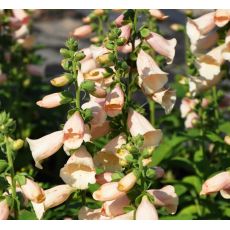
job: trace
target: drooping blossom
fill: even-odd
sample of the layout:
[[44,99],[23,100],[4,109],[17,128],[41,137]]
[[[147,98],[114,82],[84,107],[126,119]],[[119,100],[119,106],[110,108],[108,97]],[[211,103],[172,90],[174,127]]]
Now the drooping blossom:
[[187,116],[185,120],[185,126],[187,129],[190,128],[194,128],[196,124],[199,120],[199,115],[195,112],[190,112]]
[[72,36],[73,36],[78,39],[81,39],[89,36],[93,31],[93,29],[91,25],[85,25],[81,26],[77,28],[73,31]]
[[194,110],[196,105],[197,105],[198,101],[197,99],[192,99],[185,97],[184,99],[183,97],[180,107],[181,117],[184,118],[191,112]]
[[46,108],[54,108],[60,106],[62,102],[62,97],[61,93],[55,93],[47,95],[46,96],[42,98],[42,100],[37,101],[36,104],[41,107]]
[[154,146],[158,146],[162,138],[162,131],[159,129],[154,129],[154,128],[146,118],[136,111],[132,109],[130,109],[128,114],[127,125],[132,136],[143,135],[144,139],[144,142],[143,147]]
[[159,20],[164,20],[168,18],[170,16],[165,15],[161,10],[157,9],[150,9],[149,12],[151,16]]
[[77,189],[84,190],[88,188],[88,183],[93,184],[96,182],[95,175],[96,174],[94,166],[92,157],[89,153],[84,146],[82,146],[74,153],[73,153],[64,166],[60,171],[60,176],[65,183]]
[[64,139],[63,141],[64,134],[63,136],[63,131],[57,131],[52,133],[38,139],[34,139],[34,140],[28,138],[26,139],[30,147],[30,149],[32,153],[33,158],[35,162],[35,166],[41,169],[42,169],[42,165],[41,164],[43,160],[49,157],[55,153],[60,149],[63,144]]
[[160,35],[154,32],[152,32],[151,31],[150,36],[149,35],[146,39],[147,43],[158,53],[163,56],[165,56],[168,60],[168,62],[166,63],[170,64],[172,63],[175,55],[175,47],[177,43],[177,41],[175,38],[171,39],[168,40],[163,37]]
[[143,196],[141,202],[138,207],[136,211],[135,219],[138,220],[158,220],[158,215],[157,211],[155,207],[149,200],[147,196],[145,196],[147,195]]
[[173,186],[169,185],[167,185],[160,189],[154,189],[148,190],[148,193],[152,195],[154,199],[154,205],[158,207],[158,206],[163,207],[161,206],[166,207],[166,208],[170,214],[175,214],[176,212],[179,200],[177,194],[175,193],[175,189]]
[[10,212],[9,205],[8,205],[6,200],[4,199],[0,201],[0,220],[7,220],[9,218]]
[[221,172],[212,177],[208,179],[203,183],[200,195],[206,195],[220,191],[221,194],[223,198],[228,199],[230,199],[230,172],[228,171],[223,171],[225,172]]

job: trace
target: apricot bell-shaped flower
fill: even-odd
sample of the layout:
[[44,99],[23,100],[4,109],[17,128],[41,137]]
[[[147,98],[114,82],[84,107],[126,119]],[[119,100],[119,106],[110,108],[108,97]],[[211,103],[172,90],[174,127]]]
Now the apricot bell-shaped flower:
[[146,38],[147,43],[149,43],[149,44],[155,51],[161,55],[165,56],[168,60],[168,62],[166,63],[170,64],[172,63],[175,55],[175,47],[177,43],[177,41],[175,38],[168,40],[156,33],[152,32],[149,34],[151,35]]
[[223,172],[219,173],[205,181],[203,185],[202,184],[202,189],[200,193],[200,195],[204,195],[213,193],[218,192],[220,191],[222,196],[227,199],[230,199],[230,172],[228,171]]
[[7,220],[10,214],[10,210],[6,200],[4,199],[5,200],[1,200],[0,203],[0,220]]
[[60,176],[63,180],[64,182],[77,189],[83,190],[88,188],[88,183],[93,184],[97,181],[95,177],[96,173],[94,167],[92,156],[90,154],[86,149],[84,146],[81,146],[75,153],[71,155],[64,167],[60,170]]
[[167,73],[163,72],[158,66],[157,64],[150,55],[145,52],[146,51],[141,50],[138,55],[137,60],[137,68],[139,76],[139,86],[143,88],[144,93],[148,94],[146,95],[152,94],[156,92],[161,89],[166,84],[168,80]]
[[64,144],[65,150],[69,150],[76,149],[80,147],[84,139],[84,122],[79,112],[75,112],[67,121],[64,126],[63,130],[64,134]]
[[147,196],[143,196],[141,202],[138,207],[136,211],[136,220],[158,220],[158,215],[157,211],[155,207],[149,200]]
[[33,140],[28,138],[26,139],[30,147],[30,149],[32,153],[33,158],[35,162],[35,166],[41,169],[42,169],[41,162],[45,159],[49,157],[55,153],[60,149],[63,144],[63,131],[57,131],[52,133],[38,139]]
[[128,114],[127,125],[132,136],[143,135],[144,139],[144,142],[143,147],[154,146],[158,146],[162,138],[162,131],[159,129],[155,129],[146,118],[136,111],[132,109],[130,109]]
[[173,186],[169,185],[167,185],[160,189],[152,189],[147,191],[148,193],[154,197],[154,204],[155,206],[166,207],[166,208],[170,214],[175,214],[176,212],[179,200],[177,194],[175,193],[175,189]]

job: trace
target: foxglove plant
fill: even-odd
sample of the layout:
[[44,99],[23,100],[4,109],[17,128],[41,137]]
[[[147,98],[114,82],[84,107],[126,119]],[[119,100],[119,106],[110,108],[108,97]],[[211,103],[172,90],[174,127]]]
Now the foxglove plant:
[[[35,140],[27,139],[35,162],[37,167],[41,169],[43,160],[56,153],[62,146],[69,159],[60,171],[60,176],[65,184],[44,191],[45,199],[41,202],[32,202],[34,210],[38,219],[42,218],[47,210],[57,206],[64,202],[73,194],[73,197],[81,198],[81,206],[78,212],[78,219],[158,219],[158,213],[156,207],[165,207],[168,213],[175,214],[178,203],[178,197],[173,186],[169,185],[160,189],[156,189],[156,180],[164,176],[164,169],[152,166],[152,157],[160,144],[163,136],[162,131],[154,127],[153,119],[151,117],[152,125],[144,115],[145,111],[134,98],[135,92],[141,92],[147,97],[150,104],[154,101],[160,104],[166,113],[170,113],[173,108],[176,98],[176,93],[165,85],[168,81],[167,73],[162,70],[163,60],[160,68],[153,56],[157,54],[169,64],[174,60],[176,42],[174,38],[169,40],[165,38],[145,23],[141,24],[139,20],[142,14],[162,20],[166,18],[161,11],[135,10],[126,10],[112,23],[110,23],[108,32],[102,30],[100,23],[98,29],[89,23],[94,20],[107,20],[106,10],[95,10],[83,21],[90,24],[76,29],[60,51],[63,58],[61,65],[65,71],[62,75],[51,80],[51,84],[56,87],[66,87],[66,90],[60,90],[55,93],[47,95],[37,102],[38,106],[45,108],[54,108],[68,103],[70,108],[67,114],[66,122],[50,134]],[[89,36],[93,32],[101,33],[96,45],[79,50],[77,40]],[[109,140],[101,149],[97,147],[97,140]],[[89,205],[89,199],[95,204],[93,210]],[[154,115],[154,108],[152,105],[150,117]]]

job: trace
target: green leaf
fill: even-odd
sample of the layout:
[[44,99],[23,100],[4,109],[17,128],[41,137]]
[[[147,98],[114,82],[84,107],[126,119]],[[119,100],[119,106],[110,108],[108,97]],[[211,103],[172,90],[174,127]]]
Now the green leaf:
[[197,192],[198,193],[200,193],[202,185],[201,179],[199,177],[195,176],[186,176],[188,177],[184,177],[182,181],[193,186]]
[[26,182],[26,177],[23,175],[19,174],[15,176],[15,178],[19,184],[21,186],[25,184]]
[[218,135],[212,132],[208,132],[206,135],[208,139],[212,141],[213,142],[217,142],[224,143],[223,139]]
[[4,172],[8,166],[8,164],[5,160],[1,160],[0,158],[0,173]]
[[99,189],[100,185],[96,183],[94,184],[88,184],[88,190],[92,193]]
[[124,174],[120,172],[116,172],[112,174],[112,179],[113,181],[117,181],[124,177]]
[[141,37],[145,38],[149,36],[151,32],[149,29],[145,28],[144,28],[140,31]]
[[221,124],[220,124],[218,128],[218,130],[227,134],[228,135],[230,135],[230,122],[225,122]]
[[187,140],[187,137],[177,136],[173,136],[173,137],[169,139],[165,139],[161,144],[154,152],[152,158],[153,166],[159,165],[160,162],[165,159],[169,157],[172,153],[172,149],[176,147],[178,145]]
[[31,212],[27,210],[21,210],[19,214],[19,220],[37,220],[35,213]]
[[175,184],[174,186],[176,194],[179,196],[180,196],[186,192],[187,191],[187,187],[181,184]]
[[172,163],[174,165],[178,167],[176,168],[182,168],[186,170],[187,171],[193,172],[195,171],[194,168],[194,163],[191,161],[185,158],[181,157],[175,157],[171,159],[170,164]]

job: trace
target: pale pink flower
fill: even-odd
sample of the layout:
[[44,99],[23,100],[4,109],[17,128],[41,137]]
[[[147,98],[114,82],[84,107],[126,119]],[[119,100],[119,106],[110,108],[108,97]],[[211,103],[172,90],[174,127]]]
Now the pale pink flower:
[[122,38],[124,38],[126,41],[126,43],[129,39],[131,32],[131,26],[128,24],[120,27],[121,31],[121,33],[119,37]]
[[224,198],[229,199],[230,199],[230,172],[228,171],[224,171],[226,172],[221,172],[210,178],[205,181],[202,186],[202,191],[201,189],[200,195],[205,195],[221,191],[221,194]]
[[185,96],[182,100],[180,107],[181,117],[184,118],[191,112],[195,109],[196,104],[197,106],[198,100],[196,99],[191,99],[186,97]]
[[93,161],[92,157],[89,152],[88,152],[84,146],[81,146],[80,148],[73,153],[64,166],[60,171],[60,176],[65,183],[77,189],[84,190],[88,188],[88,183],[93,184],[96,182],[95,175],[96,175]]
[[151,32],[150,36],[146,38],[146,40],[149,44],[155,51],[161,55],[165,56],[168,60],[168,62],[166,63],[170,64],[172,63],[175,55],[175,47],[177,43],[177,41],[175,38],[168,40],[163,37],[160,35],[154,32]]
[[117,199],[120,197],[124,196],[126,194],[123,192],[119,191],[118,186],[118,182],[111,182],[101,185],[101,186],[98,190],[93,193],[93,197],[95,200],[102,201],[109,201]]
[[36,216],[38,219],[42,219],[43,215],[44,215],[45,211],[49,209],[57,206],[65,202],[69,197],[69,196],[76,190],[68,185],[62,184],[64,185],[59,185],[46,190],[45,191],[45,199],[42,203],[38,203],[32,202],[32,205],[35,212]]
[[88,73],[89,71],[93,70],[98,67],[97,62],[92,58],[91,58],[84,60],[84,58],[81,62],[81,71],[84,75],[84,73]]
[[147,195],[143,196],[141,202],[138,207],[136,211],[136,220],[158,220],[158,214],[155,207],[149,200],[147,196],[145,196]]
[[222,71],[220,74],[213,76],[215,77],[211,80],[208,80],[203,77],[193,77],[193,76],[189,78],[189,90],[192,96],[194,96],[200,93],[209,89],[217,84],[222,79],[223,75]]
[[188,114],[185,121],[185,126],[187,129],[190,128],[194,128],[196,124],[199,120],[199,117],[197,113],[196,112],[192,112]]
[[105,103],[104,108],[108,116],[113,117],[114,117],[122,113],[122,109],[124,105],[124,94],[120,86],[117,84],[112,90],[111,92],[107,94]]
[[131,189],[133,188],[136,183],[137,179],[138,179],[134,172],[131,172],[129,173],[122,178],[118,183],[118,188],[120,191],[127,192]]
[[228,145],[230,145],[230,136],[226,135],[224,138],[224,142]]
[[102,213],[106,216],[113,217],[121,215],[125,213],[124,208],[130,204],[130,200],[127,195],[124,195],[114,200],[109,201],[105,201],[102,206]]
[[225,38],[225,47],[222,54],[224,59],[228,61],[230,61],[230,29],[227,33],[227,34]]
[[57,131],[52,133],[38,139],[33,140],[28,138],[26,139],[30,147],[30,149],[32,153],[33,158],[35,162],[35,166],[41,169],[42,169],[41,162],[45,159],[49,157],[55,153],[60,149],[63,144],[63,140],[64,134],[63,136],[63,131]]
[[54,108],[60,106],[62,102],[62,98],[61,93],[51,93],[53,94],[46,95],[46,96],[42,98],[42,100],[36,102],[37,105],[44,108]]
[[43,74],[43,73],[41,69],[40,67],[39,69],[39,66],[32,64],[28,64],[26,67],[28,73],[33,76],[42,76]]
[[122,14],[118,16],[114,21],[115,25],[119,27],[121,27],[124,20],[124,15]]
[[152,94],[156,92],[162,88],[167,82],[168,80],[167,73],[163,72],[158,66],[151,56],[142,50],[141,50],[138,55],[137,60],[137,68],[139,76],[139,86],[142,87],[144,92],[148,95]]
[[27,26],[26,25],[22,25],[19,29],[13,32],[13,38],[16,40],[22,38],[23,38],[29,34],[29,30]]
[[28,24],[29,22],[30,17],[29,16],[25,10],[21,9],[12,9],[13,14],[15,18],[16,18],[24,24]]
[[196,64],[199,72],[201,76],[208,80],[213,80],[214,77],[220,73],[221,69],[221,65],[224,63],[224,59],[222,53],[225,47],[225,45],[223,44],[213,49],[206,54],[199,57]]
[[215,23],[218,27],[222,27],[226,25],[230,20],[230,10],[224,9],[219,9],[217,10],[216,10],[214,18],[215,19]]
[[82,62],[93,58],[91,47],[87,47],[89,48],[84,48],[80,50],[80,51],[84,53],[85,55],[84,59],[81,60]]
[[91,125],[96,125],[101,126],[106,120],[107,115],[105,111],[101,105],[95,102],[95,101],[91,99],[89,102],[84,103],[81,107],[83,110],[88,109],[90,109],[92,111],[93,117],[91,121],[90,122]]
[[154,17],[159,20],[164,20],[168,18],[170,16],[165,15],[161,10],[157,9],[150,9],[149,12],[152,17]]
[[4,199],[5,200],[1,200],[0,203],[0,220],[7,220],[10,214],[10,210],[6,200]]
[[176,92],[175,90],[167,89],[163,89],[153,94],[152,97],[153,100],[161,105],[165,111],[166,114],[169,114],[172,110],[175,104],[176,100]]
[[112,181],[112,174],[114,173],[110,172],[106,172],[96,175],[96,183],[100,184],[101,185]]
[[175,214],[177,209],[178,203],[179,202],[177,194],[175,193],[175,189],[173,186],[169,185],[167,185],[160,189],[154,189],[148,190],[148,193],[152,195],[154,198],[154,204],[155,206],[166,207],[166,208],[170,214]]
[[72,34],[75,38],[79,39],[87,37],[93,32],[93,29],[91,25],[85,25],[81,26],[75,29]]
[[132,109],[130,109],[128,114],[127,125],[132,136],[143,135],[144,139],[144,143],[143,147],[154,146],[158,146],[162,138],[162,131],[159,129],[155,129],[146,118],[139,113]]
[[112,218],[112,220],[134,220],[134,210],[126,213]]
[[44,201],[45,199],[45,195],[43,190],[37,183],[30,179],[26,178],[26,183],[23,185],[21,185],[21,190],[24,196],[31,201],[38,203],[40,203]]
[[214,29],[216,25],[214,20],[215,12],[211,12],[201,16],[196,19],[190,19],[189,17],[186,26],[187,35],[188,35],[192,44],[196,44],[199,39],[203,37],[202,36],[207,34],[209,32]]
[[107,134],[111,131],[110,124],[110,122],[109,121],[105,121],[102,125],[98,126],[100,125],[92,125],[90,128],[90,129],[92,140],[99,138],[106,135]]
[[111,217],[107,217],[103,215],[102,214],[100,207],[99,209],[91,209],[87,207],[84,206],[79,210],[78,215],[78,219],[81,220],[109,220],[110,218]]
[[63,129],[64,133],[64,145],[66,149],[67,150],[76,149],[80,147],[84,139],[84,133],[85,131],[84,122],[79,112],[75,112],[67,121],[65,124]]

